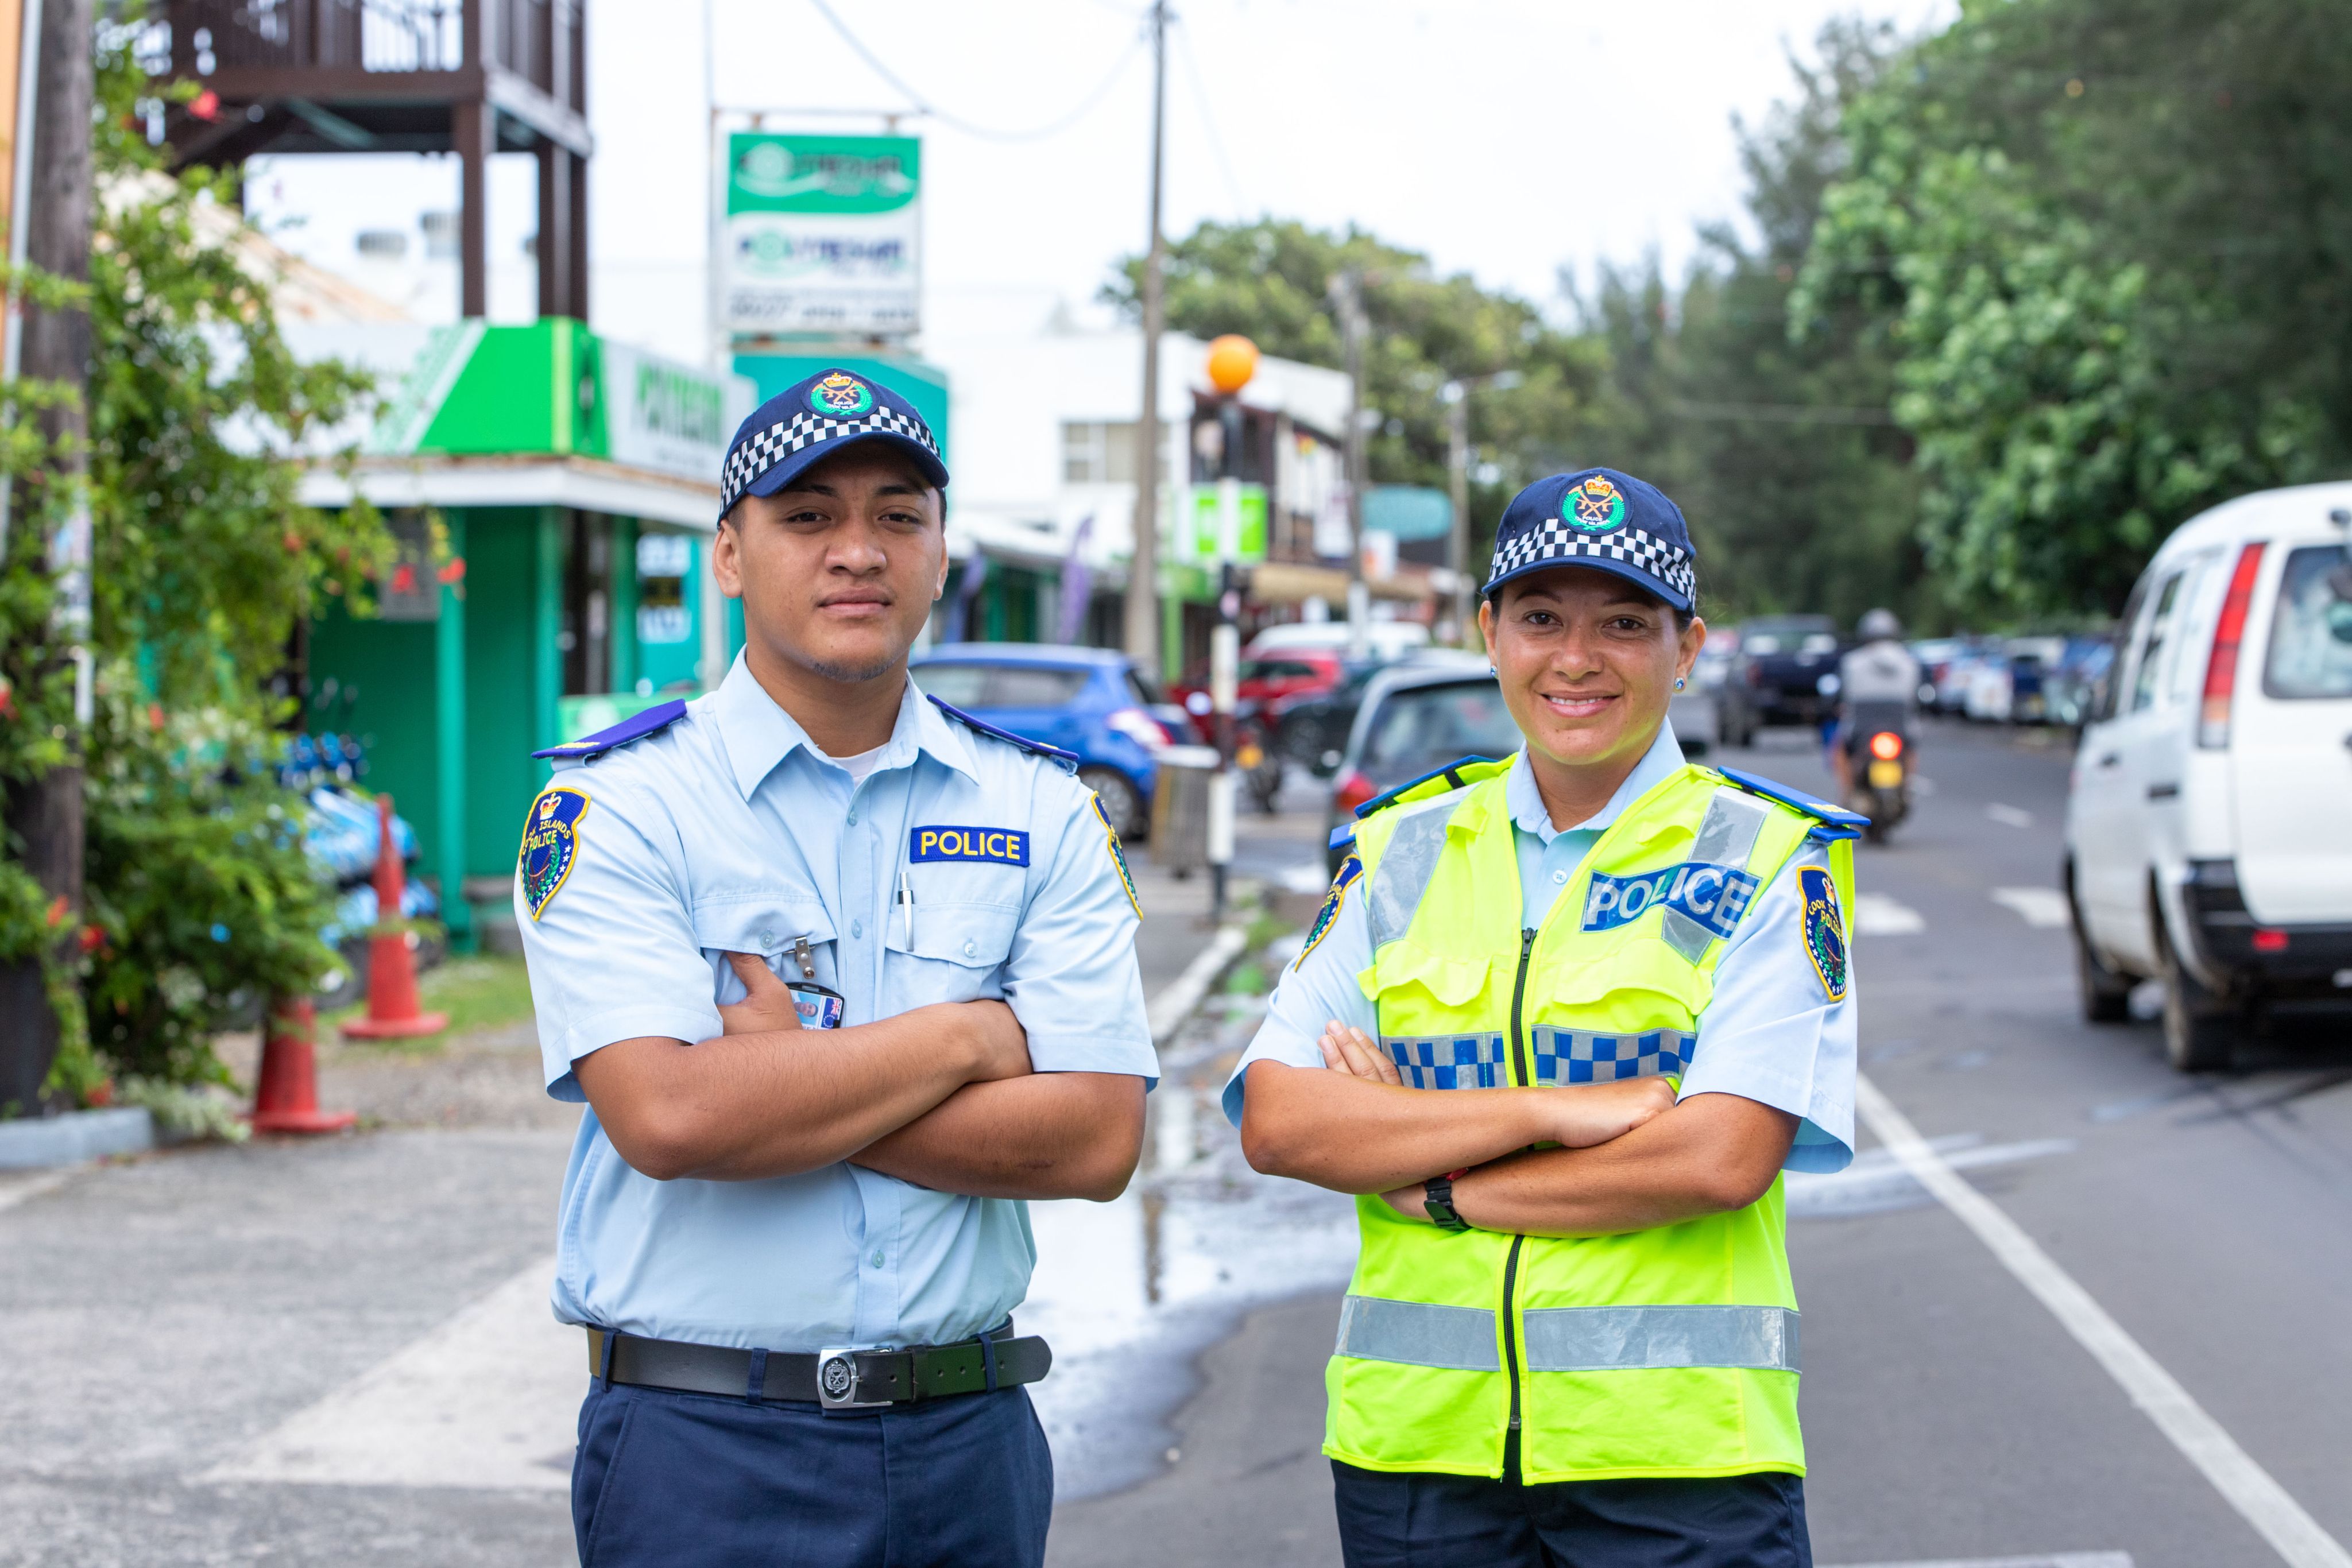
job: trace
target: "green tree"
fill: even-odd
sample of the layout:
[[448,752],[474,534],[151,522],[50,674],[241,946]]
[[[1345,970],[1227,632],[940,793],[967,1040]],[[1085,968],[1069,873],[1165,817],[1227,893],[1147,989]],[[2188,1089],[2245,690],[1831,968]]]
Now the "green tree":
[[1846,105],[1869,89],[1898,46],[1886,26],[1840,20],[1820,33],[1812,60],[1791,57],[1799,91],[1757,125],[1737,127],[1752,238],[1730,224],[1703,227],[1698,258],[1677,291],[1654,259],[1635,267],[1604,267],[1589,297],[1563,279],[1584,328],[1606,347],[1608,373],[1603,393],[1590,403],[1587,449],[1661,486],[1684,507],[1701,555],[1703,597],[1717,619],[1761,611],[1824,611],[1850,620],[1873,604],[1896,606],[1916,621],[1937,618],[1933,589],[1921,581],[1912,534],[1916,505],[1907,436],[1893,427],[1891,361],[1865,335],[1858,309],[1800,342],[1787,334],[1789,298],[1811,239],[1822,193],[1842,169],[1846,152],[1839,127]]
[[[1514,371],[1521,379],[1513,390],[1472,395],[1470,437],[1489,478],[1473,486],[1474,559],[1479,558],[1508,497],[1530,479],[1578,462],[1569,442],[1600,380],[1601,357],[1591,340],[1549,324],[1536,305],[1508,293],[1483,289],[1468,274],[1439,276],[1424,255],[1391,246],[1355,227],[1339,234],[1270,217],[1246,225],[1207,223],[1168,246],[1165,277],[1168,328],[1205,339],[1230,331],[1247,335],[1267,354],[1334,368],[1344,364],[1343,340],[1330,292],[1332,280],[1351,268],[1360,276],[1368,331],[1364,358],[1367,405],[1383,417],[1367,447],[1371,481],[1444,486],[1447,481],[1447,413],[1439,391],[1448,379]],[[1138,318],[1141,259],[1129,257],[1102,292],[1105,299]]]
[[[392,549],[380,518],[365,507],[328,514],[299,504],[296,457],[354,409],[367,384],[355,371],[297,361],[278,331],[268,278],[225,237],[217,211],[236,211],[231,182],[199,171],[168,175],[139,131],[151,85],[131,57],[131,33],[110,26],[97,39],[100,112],[94,122],[101,212],[87,298],[96,344],[89,395],[96,719],[85,736],[72,727],[72,674],[53,625],[42,536],[71,499],[29,485],[0,570],[0,791],[47,770],[79,744],[88,774],[88,919],[79,967],[52,976],[68,1040],[51,1083],[79,1096],[114,1071],[186,1082],[219,1075],[209,1036],[273,994],[307,992],[334,959],[318,936],[331,899],[301,850],[302,799],[277,780],[280,727],[299,714],[281,677],[295,632],[330,595],[362,601]],[[10,844],[0,854],[0,956],[53,952],[54,919]],[[0,444],[10,476],[35,475],[44,453],[29,409],[68,389],[24,387]]]
[[2113,612],[2163,535],[2196,511],[2249,489],[2343,473],[2352,458],[2352,119],[2343,98],[2352,49],[2340,8],[2309,0],[2246,0],[2224,8],[2179,0],[1971,0],[1952,27],[1921,44],[1845,115],[1852,167],[1828,192],[1798,297],[1801,330],[1860,309],[1895,363],[1896,415],[1917,438],[1924,546],[1932,570],[1971,607],[2011,619]]

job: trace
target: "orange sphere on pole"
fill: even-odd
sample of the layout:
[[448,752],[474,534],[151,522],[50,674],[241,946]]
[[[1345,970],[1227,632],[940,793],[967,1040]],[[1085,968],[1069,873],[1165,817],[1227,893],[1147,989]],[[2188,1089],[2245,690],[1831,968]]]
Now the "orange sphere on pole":
[[1237,334],[1226,334],[1214,339],[1208,347],[1207,371],[1211,384],[1219,393],[1229,396],[1239,392],[1253,378],[1259,361],[1259,350],[1250,339]]

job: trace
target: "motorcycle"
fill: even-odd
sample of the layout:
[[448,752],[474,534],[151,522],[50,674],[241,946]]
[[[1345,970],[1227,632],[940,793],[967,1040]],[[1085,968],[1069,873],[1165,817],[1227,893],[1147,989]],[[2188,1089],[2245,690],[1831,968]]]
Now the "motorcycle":
[[1848,743],[1853,766],[1846,808],[1866,818],[1865,837],[1872,843],[1884,843],[1888,832],[1909,813],[1912,793],[1910,746],[1900,713],[1889,714],[1871,711],[1883,705],[1864,704],[1851,716]]
[[1234,766],[1240,770],[1250,797],[1262,813],[1276,814],[1285,770],[1284,758],[1266,732],[1264,706],[1255,700],[1239,703],[1235,716]]

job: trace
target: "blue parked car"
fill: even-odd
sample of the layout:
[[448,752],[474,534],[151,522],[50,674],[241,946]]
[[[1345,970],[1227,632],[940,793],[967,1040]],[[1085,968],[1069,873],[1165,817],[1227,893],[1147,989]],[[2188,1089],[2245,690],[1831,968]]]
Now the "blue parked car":
[[1148,830],[1159,748],[1194,740],[1192,727],[1182,709],[1170,705],[1125,654],[1115,650],[1037,644],[964,643],[940,644],[911,662],[911,672],[921,691],[1013,734],[1073,752],[1081,759],[1077,777],[1101,798],[1106,816],[1123,840],[1142,840]]

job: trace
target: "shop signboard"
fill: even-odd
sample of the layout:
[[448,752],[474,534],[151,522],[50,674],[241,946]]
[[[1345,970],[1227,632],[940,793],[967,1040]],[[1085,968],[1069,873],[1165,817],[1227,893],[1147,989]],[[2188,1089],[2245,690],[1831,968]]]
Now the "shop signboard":
[[435,330],[402,377],[386,379],[376,423],[365,446],[371,454],[578,454],[643,470],[715,486],[732,432],[753,406],[752,382],[741,375],[719,375],[593,335],[575,322],[551,318],[530,325],[489,327],[475,320]]
[[740,337],[821,333],[895,337],[912,334],[918,329],[920,275],[920,141],[914,137],[747,132],[728,136],[723,235],[715,236],[722,264],[719,304],[728,333]]

